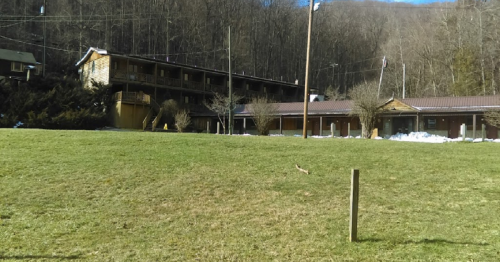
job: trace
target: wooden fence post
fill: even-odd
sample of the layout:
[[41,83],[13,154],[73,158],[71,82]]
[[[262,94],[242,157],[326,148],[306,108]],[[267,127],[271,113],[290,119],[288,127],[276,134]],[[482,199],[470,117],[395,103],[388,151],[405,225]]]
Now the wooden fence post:
[[462,141],[465,141],[466,136],[466,132],[467,128],[464,122],[460,127],[460,132],[462,136]]
[[484,124],[482,124],[482,142],[484,142],[486,135],[485,136],[486,132],[486,125]]
[[357,232],[358,210],[359,188],[359,170],[355,169],[352,169],[351,187],[350,208],[350,224],[349,228],[350,232],[350,242],[356,242],[357,240]]
[[349,139],[350,135],[350,123],[348,123],[348,134],[347,136]]
[[207,121],[207,134],[210,133],[210,121]]
[[331,133],[332,139],[334,137],[335,127],[335,123],[332,122],[331,125]]
[[219,136],[220,132],[220,122],[217,122],[217,133]]

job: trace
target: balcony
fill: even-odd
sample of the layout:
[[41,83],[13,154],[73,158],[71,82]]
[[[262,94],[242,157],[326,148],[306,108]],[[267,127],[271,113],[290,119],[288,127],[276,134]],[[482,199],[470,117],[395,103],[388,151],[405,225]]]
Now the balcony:
[[221,93],[221,94],[226,92],[227,90],[227,88],[221,85],[207,84],[206,87],[206,91],[209,91],[215,93]]
[[157,77],[157,84],[162,85],[164,85],[174,87],[180,87],[180,79],[176,79],[164,77]]
[[191,81],[184,81],[183,85],[183,89],[184,88],[192,90],[204,91],[204,88],[203,83]]
[[150,95],[142,93],[143,92],[123,92],[121,91],[114,94],[114,100],[118,102],[119,101],[123,102],[136,104],[147,105],[151,104],[151,100]]

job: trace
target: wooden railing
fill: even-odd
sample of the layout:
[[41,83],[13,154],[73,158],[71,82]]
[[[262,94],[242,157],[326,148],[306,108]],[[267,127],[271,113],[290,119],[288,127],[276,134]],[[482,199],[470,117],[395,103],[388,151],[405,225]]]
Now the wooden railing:
[[156,117],[153,121],[152,126],[152,131],[154,131],[162,116],[163,110],[163,108],[160,108],[160,109],[157,116]]
[[216,93],[225,93],[225,92],[227,88],[225,88],[225,87],[221,85],[207,84],[206,86],[206,90],[209,91]]
[[163,85],[175,87],[180,87],[180,79],[169,78],[165,77],[157,77],[157,79],[156,83],[160,85]]
[[149,110],[149,111],[147,115],[143,121],[143,131],[145,130],[148,124],[151,119],[153,111],[153,109]]
[[203,83],[191,81],[185,81],[183,84],[183,88],[194,90],[196,90],[203,91],[204,87],[203,88]]
[[150,95],[140,92],[123,92],[121,91],[114,94],[114,100],[117,101],[127,102],[143,104],[149,104],[151,103],[151,99]]

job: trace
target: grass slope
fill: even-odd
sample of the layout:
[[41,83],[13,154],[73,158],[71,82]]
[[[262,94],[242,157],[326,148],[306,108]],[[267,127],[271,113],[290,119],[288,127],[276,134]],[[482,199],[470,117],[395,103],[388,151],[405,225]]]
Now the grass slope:
[[[428,144],[350,139],[304,139],[292,137],[252,137],[162,133],[30,130],[17,129],[0,129],[0,260],[21,260],[59,261],[66,260],[108,261],[367,261],[500,261],[500,178],[499,145],[494,143],[460,143]],[[348,243],[350,168],[360,168],[360,198],[359,243]],[[309,175],[299,172],[295,163],[309,170]]]

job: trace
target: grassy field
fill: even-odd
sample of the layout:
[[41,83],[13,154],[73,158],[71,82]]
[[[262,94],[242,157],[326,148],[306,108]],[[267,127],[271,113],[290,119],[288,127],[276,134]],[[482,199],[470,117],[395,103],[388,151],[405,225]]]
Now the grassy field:
[[[198,134],[0,129],[0,261],[36,260],[45,261],[364,261],[500,261],[500,145],[496,143],[459,143],[429,144],[351,139],[305,139],[294,137],[262,137],[222,136]],[[348,243],[350,176],[351,167],[360,169],[359,243]],[[295,164],[309,170],[309,175],[299,172]]]

